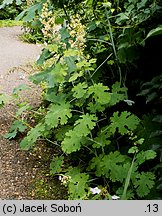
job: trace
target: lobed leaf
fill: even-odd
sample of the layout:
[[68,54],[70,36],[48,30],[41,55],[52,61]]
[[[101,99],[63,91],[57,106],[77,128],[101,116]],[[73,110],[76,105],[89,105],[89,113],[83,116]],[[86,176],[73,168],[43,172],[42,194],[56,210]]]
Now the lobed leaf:
[[147,193],[148,195],[151,189],[154,185],[155,175],[153,173],[149,172],[142,172],[142,173],[137,175],[136,178],[136,183],[135,181],[134,185],[137,189],[136,190],[139,197],[143,197],[147,195]]
[[112,152],[108,155],[102,155],[102,154],[98,157],[93,158],[91,161],[89,168],[90,170],[95,168],[96,177],[97,176],[105,176],[106,178],[110,178],[113,182],[117,181],[121,181],[121,183],[126,176],[128,168],[129,170],[130,164],[127,167],[127,169],[126,168],[124,173],[123,170],[123,164],[126,160],[126,158],[125,156],[120,154],[120,152],[116,151],[114,152]]
[[112,132],[114,134],[117,129],[118,129],[119,133],[123,135],[128,133],[130,131],[135,130],[137,126],[139,123],[139,119],[134,115],[129,112],[125,111],[123,113],[122,111],[120,115],[119,116],[119,112],[118,111],[113,114],[113,117],[110,118],[111,122],[110,126],[109,127],[110,132]]
[[117,82],[113,84],[112,87],[112,93],[109,94],[111,94],[110,105],[112,106],[116,104],[121,101],[122,101],[128,97],[126,97],[127,89],[126,87],[121,87],[121,84],[118,82]]
[[145,151],[141,151],[137,154],[136,158],[136,162],[140,165],[146,161],[147,160],[154,159],[156,156],[156,152],[152,150],[149,150]]
[[89,175],[85,173],[81,173],[79,169],[75,167],[70,170],[70,171],[66,173],[66,175],[71,177],[71,179],[68,185],[69,195],[69,199],[76,200],[81,200],[85,199],[86,195],[87,195],[86,190],[87,188],[88,190],[88,184],[87,184],[89,177]]
[[60,173],[62,170],[61,166],[62,166],[64,158],[63,156],[58,156],[60,157],[57,156],[53,158],[50,164],[50,174],[53,175],[57,173]]
[[95,99],[96,102],[105,105],[103,104],[108,104],[110,101],[111,97],[109,92],[106,92],[110,89],[106,86],[102,86],[104,85],[101,83],[97,83],[99,84],[94,84],[94,85],[89,87],[88,90],[88,94],[90,95],[92,94],[94,99]]
[[40,136],[42,136],[42,135],[46,128],[44,127],[46,126],[40,123],[36,125],[36,127],[31,129],[28,133],[26,137],[21,141],[20,145],[21,149],[26,150],[28,150],[33,147],[35,143]]
[[80,149],[83,143],[84,145],[85,141],[85,137],[86,137],[90,134],[91,130],[95,127],[97,119],[98,118],[94,115],[86,114],[87,115],[82,115],[81,118],[76,121],[74,125],[75,126],[73,130],[68,131],[65,135],[65,138],[61,144],[62,146],[63,151],[69,154],[76,151]]
[[17,120],[15,120],[12,125],[9,131],[9,133],[7,133],[4,137],[8,139],[12,139],[15,138],[19,131],[20,132],[24,132],[26,130],[27,126],[22,123],[21,121]]
[[70,104],[65,102],[63,102],[59,104],[51,104],[51,105],[48,112],[47,111],[47,115],[45,117],[45,123],[51,128],[56,128],[59,124],[63,125],[67,123],[69,117],[70,119],[72,115],[71,113]]
[[75,86],[72,88],[72,92],[74,92],[73,95],[75,98],[81,98],[85,96],[87,92],[87,87],[88,87],[86,83],[84,82],[82,83],[80,83]]
[[111,144],[111,142],[110,138],[111,134],[108,130],[108,127],[103,127],[105,128],[101,128],[101,132],[100,130],[97,135],[98,135],[94,140],[94,142],[92,146],[94,147],[92,148],[99,148],[103,147],[102,148],[106,146],[107,145]]

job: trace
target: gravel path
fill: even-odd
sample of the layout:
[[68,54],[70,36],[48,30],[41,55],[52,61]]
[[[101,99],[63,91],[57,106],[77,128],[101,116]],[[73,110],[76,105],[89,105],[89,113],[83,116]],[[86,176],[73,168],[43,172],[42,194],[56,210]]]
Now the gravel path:
[[[15,105],[10,104],[1,110],[0,108],[0,199],[28,199],[32,197],[28,193],[28,189],[31,183],[34,173],[33,164],[32,159],[29,152],[20,151],[18,141],[10,141],[3,138],[3,136],[8,130],[11,123],[12,119],[7,112],[14,113],[15,111]],[[0,93],[4,93],[11,94],[13,89],[21,84],[29,83],[27,77],[28,79],[28,73],[26,73],[27,67],[26,65],[35,61],[41,50],[39,46],[22,42],[18,37],[22,32],[20,27],[6,27],[4,28],[0,28]],[[38,103],[39,99],[39,95],[38,91],[34,91],[34,87],[33,89],[34,94],[30,91],[27,96],[31,102],[35,102]],[[18,69],[13,70],[14,66]]]
[[27,82],[27,75],[24,70],[19,70],[14,73],[14,72],[9,74],[9,71],[13,69],[15,67],[20,67],[25,65],[36,60],[36,59],[40,53],[41,47],[38,47],[37,45],[25,43],[19,40],[18,36],[22,33],[21,28],[22,27],[3,27],[5,28],[0,28],[0,93],[11,93],[14,87]]

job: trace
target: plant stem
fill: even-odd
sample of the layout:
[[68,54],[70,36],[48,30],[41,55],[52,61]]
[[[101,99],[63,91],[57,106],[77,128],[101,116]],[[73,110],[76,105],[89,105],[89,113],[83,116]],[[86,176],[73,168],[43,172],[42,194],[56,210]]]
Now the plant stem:
[[121,198],[122,200],[126,200],[126,196],[128,187],[130,183],[131,176],[132,172],[135,159],[135,155],[133,159],[130,167],[125,181],[124,190]]
[[107,11],[106,7],[105,9],[107,18],[109,29],[109,31],[111,42],[113,49],[116,61],[117,61],[117,64],[119,72],[119,81],[121,85],[122,79],[121,69],[119,65],[118,60],[117,54],[114,41],[113,36],[111,25],[111,23],[110,23]]
[[112,55],[112,52],[102,63],[98,66],[91,76],[91,79],[94,75],[101,67]]
[[89,38],[86,40],[96,41],[108,44],[112,46],[112,44],[106,41],[99,39],[94,39],[96,38],[92,39],[94,38]]
[[32,127],[27,123],[21,119],[12,114],[11,112],[7,111],[9,115],[21,122],[26,126],[30,128],[30,129],[34,128]]

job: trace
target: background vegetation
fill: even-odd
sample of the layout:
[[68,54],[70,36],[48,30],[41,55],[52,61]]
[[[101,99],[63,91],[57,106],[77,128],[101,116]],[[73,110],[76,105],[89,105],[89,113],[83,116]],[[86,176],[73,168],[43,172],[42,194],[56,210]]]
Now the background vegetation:
[[[32,114],[32,108],[27,104],[21,106],[16,115],[16,120],[6,138],[13,139],[21,132],[28,131],[26,137],[20,143],[21,148],[25,150],[32,149],[38,140],[44,140],[49,145],[56,150],[57,154],[53,156],[50,166],[50,175],[58,178],[67,189],[69,199],[113,199],[113,195],[117,195],[119,199],[161,199],[162,180],[161,176],[162,172],[162,142],[161,138],[162,132],[161,124],[162,120],[162,112],[160,108],[162,104],[161,89],[162,76],[161,69],[161,59],[160,52],[162,47],[161,43],[162,35],[162,6],[160,1],[152,0],[137,0],[117,1],[96,0],[76,1],[70,0],[52,1],[45,0],[41,1],[27,1],[27,7],[15,18],[24,20],[24,25],[32,42],[37,41],[43,42],[45,46],[40,57],[37,62],[41,71],[29,78],[43,88],[42,104],[32,116],[36,122],[35,126],[29,126],[30,130],[28,130],[28,123],[22,121],[21,116],[24,111],[29,110]],[[1,95],[0,100],[1,104],[5,104],[5,96]],[[15,4],[15,1],[3,1],[7,8],[9,3]],[[16,1],[18,5],[24,2]]]

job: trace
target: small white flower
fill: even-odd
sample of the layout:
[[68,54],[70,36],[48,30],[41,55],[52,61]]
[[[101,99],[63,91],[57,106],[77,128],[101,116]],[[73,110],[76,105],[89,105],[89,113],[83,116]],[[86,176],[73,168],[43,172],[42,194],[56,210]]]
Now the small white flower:
[[131,105],[135,104],[135,102],[131,100],[124,100],[124,102],[126,102],[129,106],[133,106]]
[[98,194],[102,191],[97,187],[93,188],[90,188],[90,190],[92,193],[93,194]]
[[62,178],[60,175],[58,178],[61,182]]
[[112,200],[117,200],[121,197],[114,195],[113,195],[112,198]]

